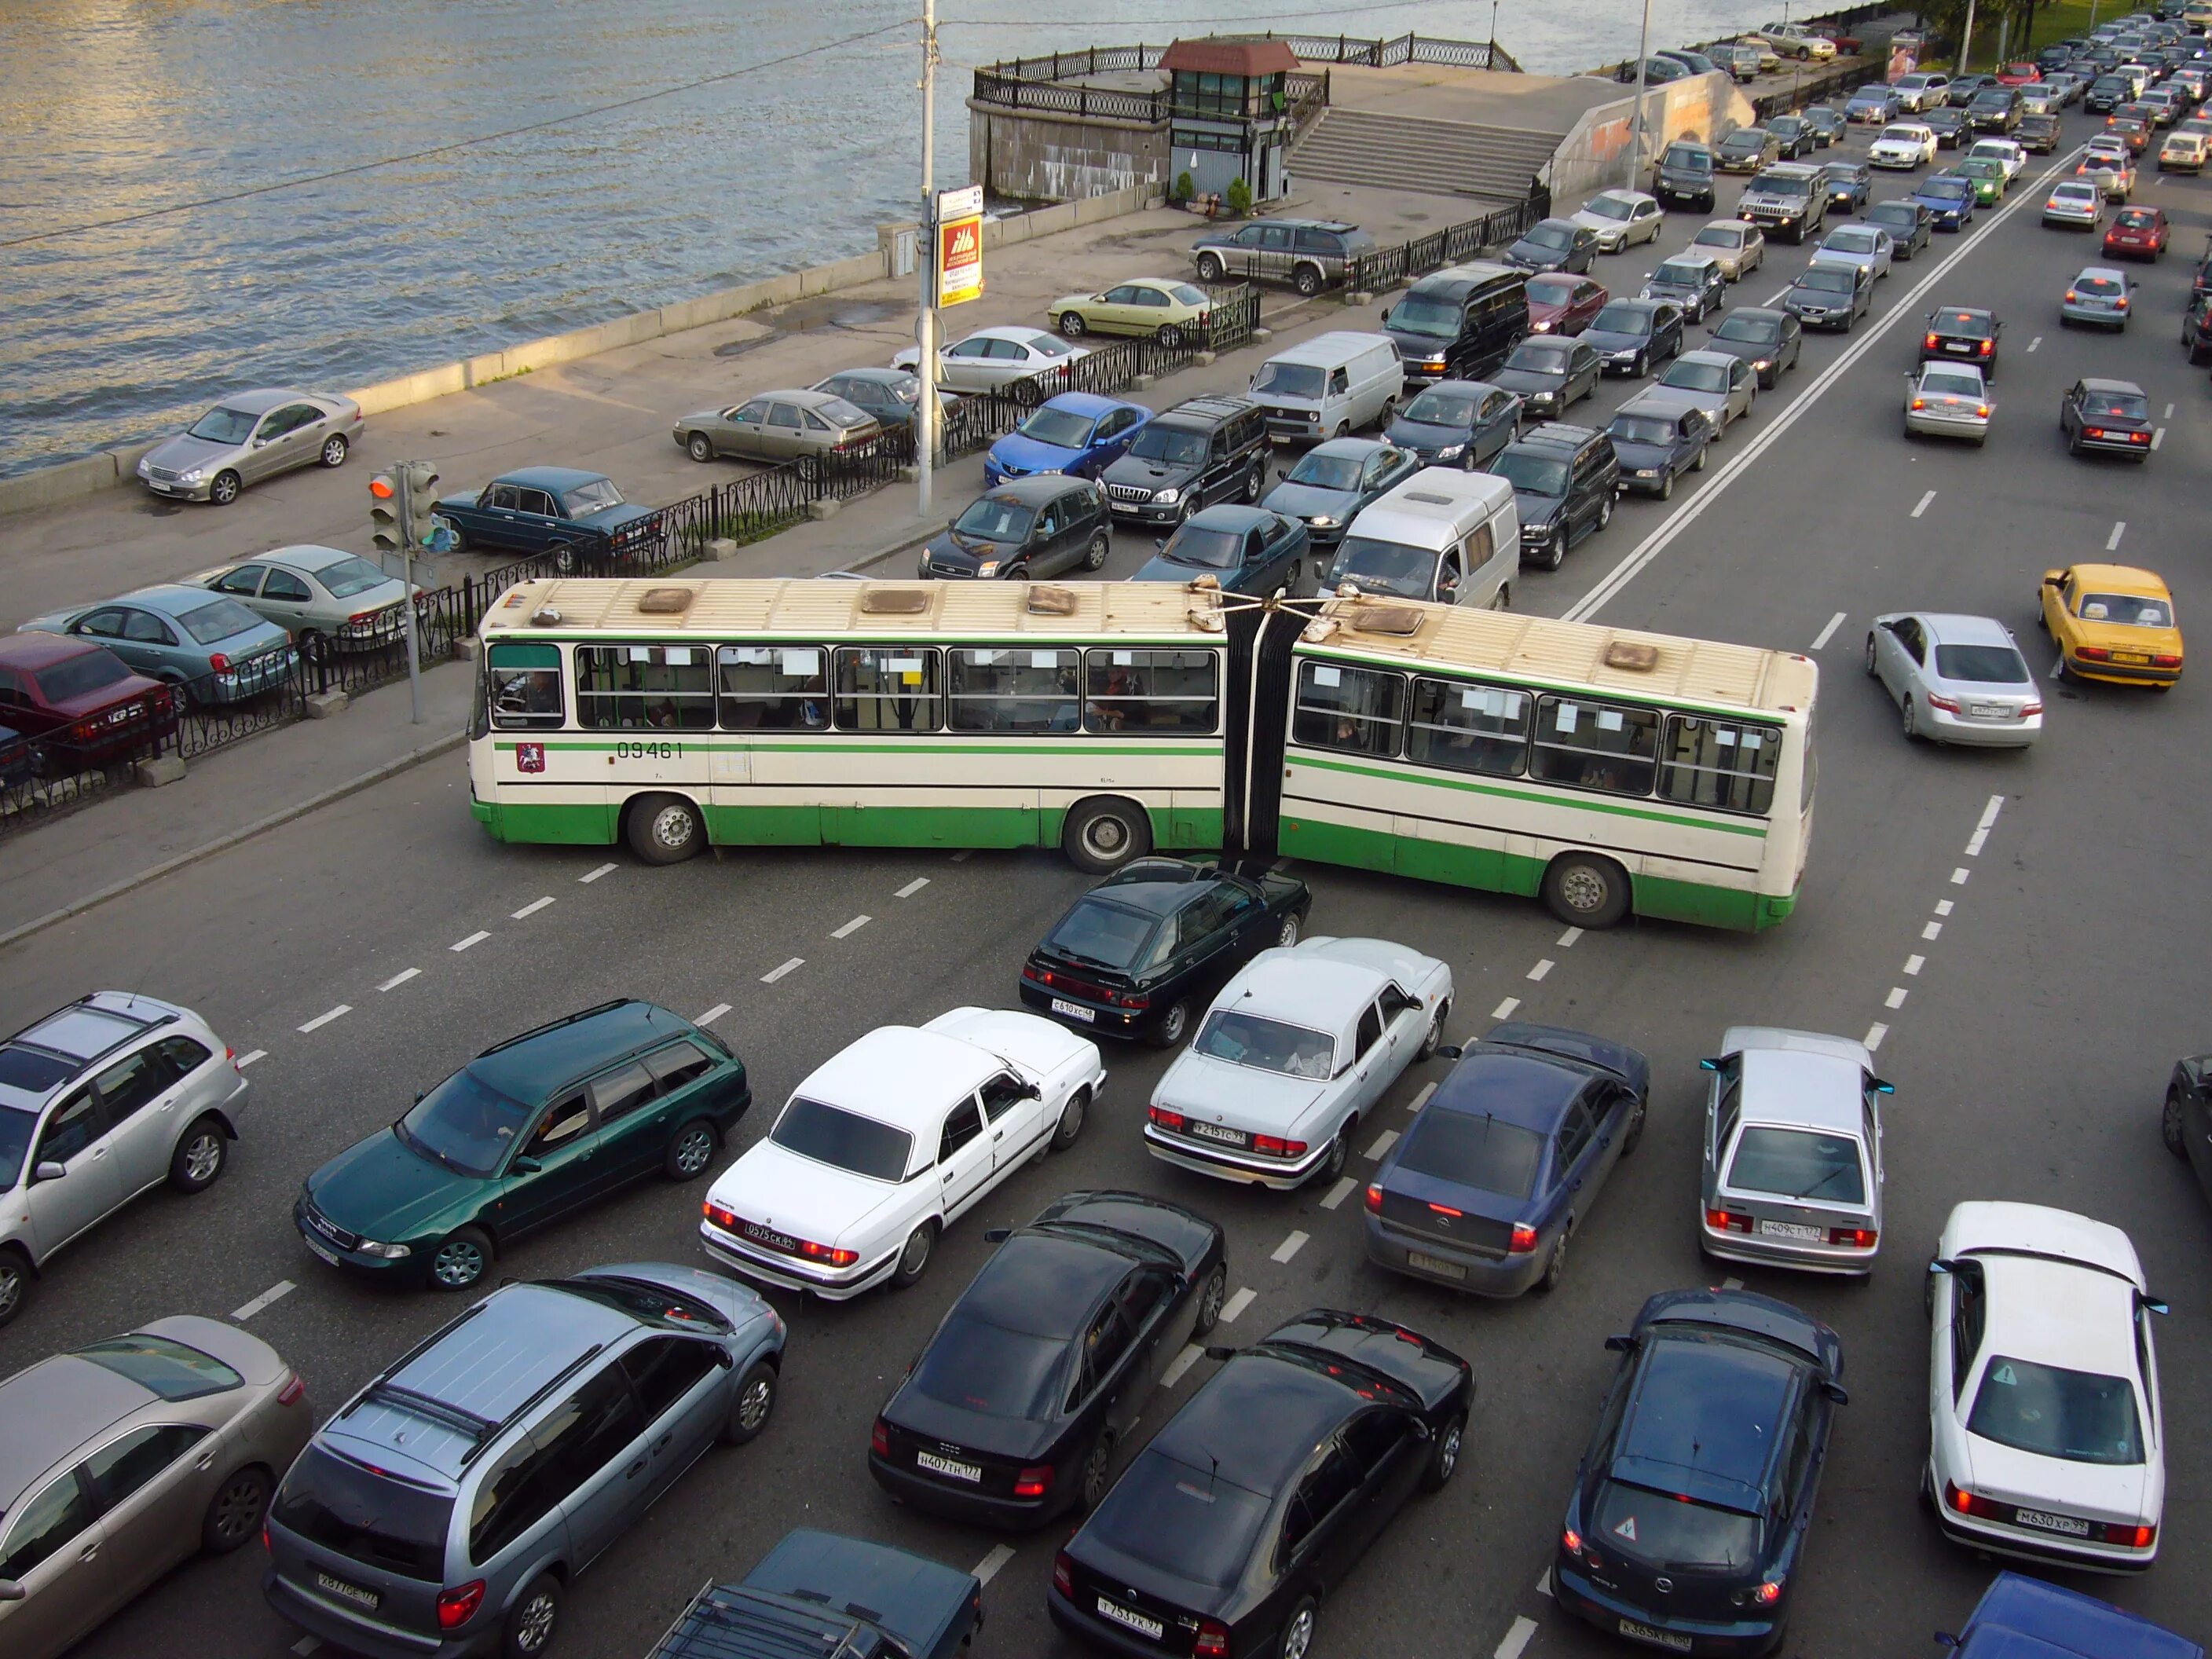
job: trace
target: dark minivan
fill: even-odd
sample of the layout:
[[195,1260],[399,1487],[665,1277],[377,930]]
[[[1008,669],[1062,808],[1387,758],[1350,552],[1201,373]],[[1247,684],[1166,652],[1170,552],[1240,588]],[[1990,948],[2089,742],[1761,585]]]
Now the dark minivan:
[[1418,280],[1401,301],[1381,314],[1385,331],[1400,349],[1406,386],[1428,386],[1446,380],[1487,380],[1530,327],[1525,272],[1487,262],[1455,266]]
[[1208,394],[1178,404],[1147,422],[1127,452],[1100,474],[1109,507],[1115,520],[1172,527],[1206,505],[1224,500],[1256,503],[1264,486],[1267,440],[1265,410],[1248,398]]

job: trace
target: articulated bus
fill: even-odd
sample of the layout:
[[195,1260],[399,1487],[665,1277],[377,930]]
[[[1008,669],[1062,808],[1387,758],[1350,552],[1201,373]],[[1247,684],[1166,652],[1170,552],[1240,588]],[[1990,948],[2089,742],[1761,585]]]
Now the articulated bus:
[[1607,927],[1631,913],[1757,931],[1791,912],[1807,858],[1814,779],[1810,739],[1818,672],[1803,655],[1374,596],[1256,600],[1198,584],[566,579],[525,582],[502,595],[484,620],[469,754],[472,811],[495,837],[513,842],[627,843],[642,860],[667,864],[714,846],[1059,847],[1082,869],[1102,872],[1155,848],[1292,857],[1537,897],[1574,926]]

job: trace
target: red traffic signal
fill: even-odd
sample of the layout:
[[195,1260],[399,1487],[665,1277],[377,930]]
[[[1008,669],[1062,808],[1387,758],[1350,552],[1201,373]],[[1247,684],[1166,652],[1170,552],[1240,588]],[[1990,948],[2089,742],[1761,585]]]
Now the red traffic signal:
[[368,488],[371,495],[382,501],[395,499],[398,492],[392,478],[389,475],[377,474],[369,480]]

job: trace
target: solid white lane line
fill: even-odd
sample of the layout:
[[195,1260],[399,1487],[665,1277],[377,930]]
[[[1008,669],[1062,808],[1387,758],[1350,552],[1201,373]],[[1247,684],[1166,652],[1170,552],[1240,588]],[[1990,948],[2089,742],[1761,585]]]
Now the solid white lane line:
[[249,1320],[293,1291],[295,1287],[291,1280],[282,1280],[232,1312],[231,1318],[240,1323]]
[[392,976],[381,983],[376,988],[380,993],[388,992],[419,975],[421,972],[420,969],[410,967]]
[[1890,989],[1886,999],[1885,1006],[1887,1009],[1894,1010],[1902,1006],[1907,999],[1908,992],[1905,988],[1893,987]]
[[1288,1263],[1309,1240],[1309,1235],[1302,1231],[1293,1230],[1271,1255],[1271,1260],[1278,1263]]
[[930,878],[924,877],[915,878],[897,890],[895,894],[896,898],[905,899],[910,897],[929,884]]
[[1978,828],[1970,837],[1965,848],[1963,856],[1978,857],[1985,844],[1989,831],[1986,828]]
[[1539,1628],[1534,1620],[1524,1616],[1516,1616],[1508,1632],[1494,1650],[1493,1659],[1518,1659]]
[[1816,652],[1826,647],[1846,619],[1847,612],[1838,611],[1833,615],[1812,643],[1811,649]]
[[994,1547],[973,1571],[973,1575],[980,1583],[987,1584],[1007,1565],[1013,1559],[1015,1552],[1010,1546],[1000,1544]]
[[2026,349],[2031,353],[2036,350],[2042,343],[2043,337],[2038,336],[2031,339]]
[[350,1005],[341,1004],[295,1028],[301,1034],[309,1034],[353,1011]]
[[841,939],[847,938],[868,924],[872,918],[866,915],[860,915],[833,932],[831,937]]
[[1953,884],[1965,884],[1970,878],[1970,871],[1963,867],[1954,869],[1950,879]]
[[1398,1132],[1392,1130],[1382,1131],[1367,1150],[1364,1155],[1369,1160],[1378,1160],[1387,1153],[1399,1137]]
[[237,1058],[235,1065],[238,1069],[242,1070],[266,1056],[266,1050],[256,1048]]
[[618,866],[613,862],[606,862],[577,878],[580,884],[588,884],[615,871]]
[[1876,1022],[1869,1028],[1863,1044],[1870,1052],[1878,1051],[1890,1028],[1886,1024]]
[[1940,937],[1943,924],[1936,921],[1929,921],[1923,925],[1922,934],[1923,940],[1932,941]]
[[1937,902],[1935,907],[1935,914],[1939,916],[1949,916],[1954,907],[1953,900],[1944,899]]
[[1234,1322],[1256,1300],[1256,1293],[1249,1287],[1240,1287],[1224,1304],[1220,1316],[1221,1322]]
[[556,902],[551,895],[540,897],[514,912],[511,913],[511,919],[518,921],[524,920]]
[[1408,1103],[1407,1110],[1417,1113],[1421,1109],[1434,1093],[1437,1085],[1433,1081],[1424,1086]]
[[1576,927],[1571,927],[1565,930],[1556,943],[1559,948],[1571,948],[1583,935],[1583,930]]
[[2161,447],[2166,428],[2161,426],[2154,429],[2150,447],[2151,450],[2155,451]]
[[1491,1017],[1496,1021],[1509,1018],[1520,1006],[1520,999],[1509,997],[1502,1000]]
[[1339,1207],[1357,1185],[1352,1177],[1346,1176],[1340,1178],[1326,1196],[1321,1201],[1322,1208],[1332,1211]]
[[2106,551],[2114,551],[2118,550],[2126,528],[2126,520],[2116,520],[2106,543]]
[[1932,489],[1925,492],[1910,514],[1912,519],[1917,520],[1923,516],[1927,509],[1936,497],[1938,492]]
[[450,951],[456,953],[467,951],[489,937],[489,933],[485,930],[479,930],[448,946]]
[[1789,285],[1778,291],[1759,302],[1763,307],[1771,307],[1790,291]]
[[1978,822],[1978,829],[1986,830],[1993,826],[2003,806],[2005,797],[2000,793],[1990,797]]
[[718,1003],[698,1017],[694,1023],[702,1027],[710,1026],[717,1020],[730,1011],[731,1006],[726,1003]]
[[1187,1344],[1170,1364],[1162,1376],[1162,1387],[1173,1388],[1195,1363],[1203,1356],[1203,1349],[1196,1344]]
[[1553,960],[1548,958],[1540,960],[1529,969],[1525,978],[1531,981],[1540,981],[1547,977],[1555,964]]
[[1907,976],[1917,976],[1924,966],[1925,959],[1923,955],[1915,954],[1908,957],[1902,969],[1903,974]]
[[804,958],[793,957],[762,976],[761,983],[775,983],[804,964]]

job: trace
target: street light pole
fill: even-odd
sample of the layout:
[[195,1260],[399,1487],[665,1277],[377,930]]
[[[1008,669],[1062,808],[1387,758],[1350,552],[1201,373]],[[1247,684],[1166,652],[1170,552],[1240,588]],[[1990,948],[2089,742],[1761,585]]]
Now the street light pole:
[[1632,191],[1639,187],[1641,160],[1645,142],[1646,100],[1649,62],[1648,40],[1650,14],[1650,0],[1644,0],[1638,58],[1636,112],[1628,170],[1623,186]]
[[940,415],[938,390],[937,324],[934,289],[938,249],[933,178],[935,82],[939,61],[935,0],[923,0],[922,20],[921,213],[916,240],[918,291],[916,371],[921,382],[915,416],[915,454],[918,517],[927,521],[932,512],[933,471]]
[[1492,70],[1496,69],[1497,43],[1497,21],[1499,0],[1492,0],[1492,14],[1491,25],[1489,59],[1486,67]]
[[1959,50],[1954,65],[1954,74],[1962,76],[1966,72],[1970,58],[1970,45],[1975,15],[1975,0],[1968,0]]

